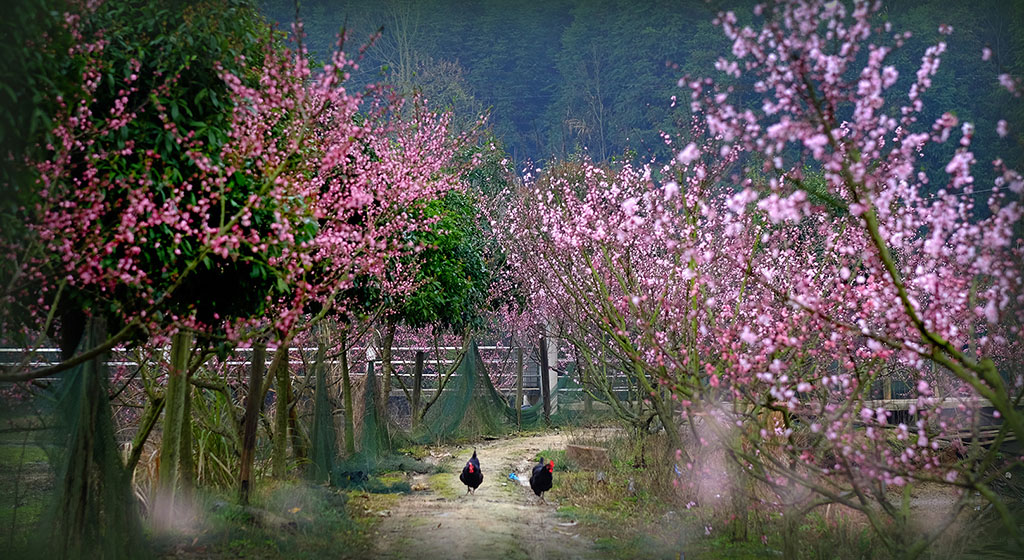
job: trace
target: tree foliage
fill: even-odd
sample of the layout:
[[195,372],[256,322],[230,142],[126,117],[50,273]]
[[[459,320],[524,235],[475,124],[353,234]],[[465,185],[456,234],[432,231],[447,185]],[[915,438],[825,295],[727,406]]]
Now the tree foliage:
[[[467,109],[474,115],[480,106],[490,109],[492,126],[515,162],[545,162],[585,151],[596,162],[627,157],[636,161],[668,154],[659,135],[688,122],[689,105],[673,87],[682,75],[704,76],[711,72],[718,56],[731,46],[710,22],[718,9],[733,9],[746,23],[756,2],[627,2],[616,0],[509,3],[499,0],[431,0],[423,2],[348,2],[342,6],[314,0],[300,6],[310,25],[310,42],[315,52],[328,52],[342,24],[362,37],[384,26],[382,42],[372,50],[356,79],[368,81],[395,74],[396,35],[402,34],[406,57],[430,64],[412,63],[404,74],[409,84],[440,93],[434,69],[451,64],[460,69],[450,82],[465,100],[451,106],[458,112]],[[991,87],[993,79],[974,61],[985,45],[993,49],[993,59],[1003,71],[1020,75],[1022,34],[1012,23],[1024,17],[1023,3],[992,0],[954,6],[938,1],[889,0],[878,14],[879,21],[892,19],[914,35],[907,42],[920,52],[942,21],[954,22],[958,32],[949,39],[951,55],[945,63],[957,70],[941,77],[928,102],[929,117],[936,117],[954,101],[961,116],[978,123],[986,146],[1005,146],[1008,141],[992,135],[997,118],[1020,122],[1020,113],[1001,114],[1008,97]],[[261,6],[272,19],[289,22],[295,15],[292,2],[266,0]],[[735,82],[750,107],[760,102],[752,81],[741,75]],[[911,74],[920,60],[907,52],[894,57],[893,64],[905,75]],[[440,99],[431,102],[447,103],[451,96]]]

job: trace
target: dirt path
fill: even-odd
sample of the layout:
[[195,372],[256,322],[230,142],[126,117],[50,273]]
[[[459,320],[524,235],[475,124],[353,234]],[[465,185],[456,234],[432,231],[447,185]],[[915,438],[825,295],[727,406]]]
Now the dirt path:
[[484,442],[476,447],[484,477],[483,485],[473,494],[465,495],[466,487],[457,479],[473,448],[461,449],[454,458],[452,473],[416,478],[412,484],[427,484],[432,488],[402,497],[378,527],[376,558],[427,560],[437,558],[462,559],[492,558],[569,559],[599,557],[590,540],[578,534],[574,525],[556,518],[554,504],[542,504],[529,488],[508,479],[508,474],[513,471],[526,480],[533,465],[531,460],[539,450],[564,448],[566,435],[549,435]]

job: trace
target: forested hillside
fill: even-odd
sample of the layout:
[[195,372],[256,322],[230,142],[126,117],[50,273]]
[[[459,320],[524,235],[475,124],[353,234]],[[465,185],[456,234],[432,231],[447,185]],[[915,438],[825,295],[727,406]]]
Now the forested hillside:
[[[585,151],[595,160],[647,158],[662,149],[659,132],[687,126],[688,101],[676,82],[685,75],[704,76],[714,74],[714,62],[730,48],[728,42],[711,23],[718,11],[735,10],[740,18],[749,18],[753,1],[702,1],[553,0],[533,3],[502,0],[428,0],[413,2],[369,0],[306,0],[299,7],[311,51],[322,57],[330,51],[342,26],[350,30],[348,51],[364,44],[375,30],[383,30],[363,61],[361,81],[379,80],[382,74],[403,91],[418,89],[436,106],[448,105],[465,119],[489,109],[494,132],[515,160],[542,163]],[[992,0],[965,3],[930,1],[889,1],[881,16],[914,33],[895,64],[908,84],[927,46],[938,37],[937,21],[955,26],[934,88],[925,100],[925,115],[936,118],[951,107],[977,125],[979,144],[996,147],[1013,139],[1000,139],[995,132],[997,114],[1003,119],[1011,94],[992,83],[991,70],[979,64],[983,47],[993,50],[990,62],[1015,75],[1024,63],[1024,1]],[[263,0],[266,16],[287,26],[295,17],[295,4],[290,0]],[[949,154],[934,154],[934,161],[948,161]],[[752,84],[740,83],[736,87],[751,89]],[[983,150],[978,161],[988,159]]]

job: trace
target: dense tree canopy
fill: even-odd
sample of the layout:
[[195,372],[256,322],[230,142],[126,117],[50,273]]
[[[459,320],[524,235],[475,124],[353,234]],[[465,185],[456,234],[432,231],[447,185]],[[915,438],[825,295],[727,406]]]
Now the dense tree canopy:
[[[712,72],[715,62],[731,44],[710,22],[719,9],[731,9],[747,22],[755,1],[630,2],[614,0],[589,1],[511,2],[500,0],[443,0],[333,3],[316,0],[301,3],[300,12],[308,23],[310,47],[317,53],[326,53],[343,24],[358,38],[382,28],[383,36],[369,52],[358,80],[398,79],[436,94],[441,92],[440,80],[449,88],[438,102],[460,109],[491,108],[492,125],[515,161],[542,162],[584,152],[597,161],[667,154],[659,135],[688,122],[689,106],[683,101],[674,102],[675,82],[684,75],[704,76]],[[957,30],[948,40],[950,55],[942,64],[952,71],[937,78],[940,82],[927,99],[928,117],[937,116],[954,100],[961,117],[970,118],[993,149],[1013,140],[994,135],[998,118],[1021,119],[1018,109],[1008,116],[1000,113],[1010,94],[992,87],[995,80],[976,63],[983,47],[992,48],[992,60],[1002,71],[1020,74],[1024,41],[1019,23],[1024,22],[1024,2],[992,0],[952,6],[947,2],[890,0],[876,18],[900,22],[900,29],[912,32],[907,50],[892,61],[904,75],[911,75],[919,62],[918,53],[935,37],[937,21],[950,21]],[[294,19],[294,4],[283,0],[262,0],[262,8],[272,19],[284,22]],[[745,75],[737,80],[748,104],[760,103]],[[442,78],[436,70],[443,64],[454,70]],[[397,68],[402,59],[409,68]],[[459,95],[450,95],[455,83]]]
[[[69,341],[76,341],[82,327],[82,309],[108,317],[114,327],[122,326],[147,309],[171,320],[188,317],[206,326],[218,322],[218,318],[259,313],[265,304],[263,293],[276,288],[268,260],[238,260],[204,252],[204,245],[186,232],[214,216],[204,208],[204,192],[180,187],[201,182],[200,158],[217,157],[229,139],[233,103],[222,74],[233,71],[247,80],[254,76],[241,61],[261,59],[262,47],[271,37],[262,17],[246,3],[211,2],[190,5],[142,4],[134,8],[112,3],[50,23],[51,42],[39,46],[47,57],[39,64],[59,69],[60,80],[30,84],[26,95],[55,110],[23,140],[30,164],[7,160],[6,165],[40,174],[10,175],[5,188],[14,189],[23,202],[18,222],[30,230],[14,231],[10,239],[29,239],[4,283],[11,313],[4,320],[25,320],[25,310],[42,325],[51,304]],[[259,187],[242,173],[227,177],[217,201],[219,220],[237,214]],[[254,232],[269,233],[272,210],[256,211],[250,221]],[[232,289],[241,281],[259,287],[251,292]],[[70,58],[60,50],[63,42],[72,42]]]

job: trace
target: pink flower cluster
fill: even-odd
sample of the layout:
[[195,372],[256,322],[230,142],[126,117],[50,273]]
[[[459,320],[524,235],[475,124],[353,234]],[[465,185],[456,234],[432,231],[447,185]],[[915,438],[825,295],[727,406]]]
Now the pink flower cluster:
[[[38,328],[47,329],[56,294],[66,286],[110,303],[124,324],[134,325],[154,338],[183,327],[236,339],[265,317],[215,315],[215,324],[202,324],[193,312],[169,314],[165,305],[200,266],[212,260],[257,262],[273,271],[284,298],[267,295],[275,330],[282,334],[291,332],[311,302],[345,309],[341,296],[359,276],[375,279],[385,291],[409,290],[416,271],[384,269],[398,257],[419,249],[409,242],[408,232],[432,226],[417,208],[462,186],[463,165],[455,163],[455,154],[471,140],[470,134],[456,136],[449,132],[449,116],[429,111],[418,100],[408,106],[377,85],[355,94],[346,88],[346,78],[358,66],[339,49],[323,69],[312,72],[305,52],[267,44],[263,60],[240,75],[221,72],[234,107],[226,140],[218,150],[174,119],[169,106],[176,94],[177,78],[172,75],[146,99],[140,99],[135,84],[140,65],[135,60],[112,107],[98,111],[95,96],[99,82],[112,70],[103,65],[104,41],[86,42],[71,55],[86,59],[77,99],[63,101],[43,157],[32,163],[38,173],[40,200],[26,218],[43,249],[23,247],[20,290],[42,286],[33,310]],[[160,118],[165,132],[187,155],[187,162],[166,162],[157,150],[134,137],[121,143],[111,140],[147,112]],[[196,169],[190,177],[176,174],[189,163]],[[125,161],[140,162],[131,173],[123,172]],[[76,30],[82,15],[67,17]]]
[[[636,384],[653,379],[651,399],[666,386],[675,393],[674,413],[717,427],[721,441],[745,441],[731,451],[773,488],[802,485],[841,501],[841,491],[852,488],[885,502],[885,487],[923,480],[951,483],[978,479],[969,462],[943,462],[942,446],[963,447],[961,434],[977,428],[978,410],[992,406],[1019,438],[1022,418],[1012,405],[1023,390],[1024,246],[1019,234],[1024,210],[1022,175],[996,160],[997,181],[981,190],[974,181],[973,126],[948,113],[932,125],[921,118],[924,100],[947,46],[943,41],[928,48],[899,108],[886,106],[900,74],[888,61],[909,36],[874,24],[881,2],[837,2],[787,1],[758,8],[772,12],[760,28],[740,27],[734,14],[722,13],[716,20],[733,43],[732,57],[715,65],[728,76],[746,75],[762,98],[757,107],[733,102],[734,92],[705,79],[682,78],[700,123],[669,165],[610,169],[587,162],[555,166],[514,193],[512,208],[501,209],[509,261],[540,316],[559,322],[563,333],[591,361],[619,371],[643,371]],[[957,140],[946,166],[922,172],[922,158],[934,145]],[[897,396],[907,405],[893,408],[879,401]],[[732,161],[743,163],[743,175],[729,173]],[[1014,92],[1016,80],[1001,77],[1002,85]]]

